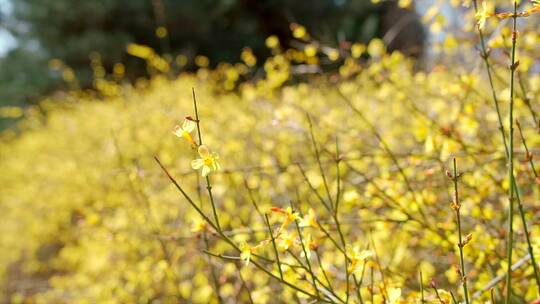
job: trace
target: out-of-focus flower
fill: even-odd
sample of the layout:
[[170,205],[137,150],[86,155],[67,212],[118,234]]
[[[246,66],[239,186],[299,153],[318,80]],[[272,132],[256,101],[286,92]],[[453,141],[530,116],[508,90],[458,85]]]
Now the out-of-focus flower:
[[332,49],[327,52],[328,59],[329,58],[331,61],[335,61],[339,59],[340,55],[339,51],[335,49]]
[[241,252],[240,257],[241,260],[245,261],[245,265],[248,266],[251,258],[252,250],[252,248],[246,243],[244,242],[240,244],[239,248]]
[[359,267],[361,263],[370,257],[373,256],[373,252],[370,250],[360,250],[358,246],[353,247],[349,246],[348,246],[346,250],[347,257],[349,258],[350,262],[350,266],[349,271],[352,272],[357,272],[360,270]]
[[318,226],[315,215],[315,211],[311,208],[310,208],[307,215],[304,215],[304,217],[300,219],[299,226],[302,227],[314,227],[314,228],[318,227]]
[[158,38],[163,38],[167,36],[168,34],[168,32],[166,28],[162,26],[161,26],[157,28],[156,27],[155,33]]
[[205,68],[209,66],[210,62],[209,58],[207,56],[201,55],[197,55],[194,60],[196,65],[201,68]]
[[241,53],[241,58],[244,63],[250,67],[254,66],[257,62],[257,59],[253,52],[251,48],[247,48],[247,47],[243,49]]
[[305,55],[309,57],[315,56],[317,53],[317,48],[314,44],[310,44],[305,46],[304,51]]
[[352,45],[351,50],[351,54],[353,58],[358,58],[365,52],[366,48],[366,46],[362,44],[358,43],[356,43]]
[[279,47],[279,40],[277,36],[273,35],[270,35],[265,41],[265,45],[269,48],[273,49]]
[[485,25],[487,18],[489,18],[490,15],[488,11],[487,1],[484,0],[482,3],[482,8],[476,13],[475,18],[477,19],[477,23],[479,27],[479,29],[483,29],[485,26]]
[[401,290],[400,288],[392,287],[390,289],[389,287],[387,291],[388,295],[388,303],[391,304],[395,304],[400,303],[401,294]]
[[208,147],[204,145],[199,145],[198,151],[200,158],[192,161],[191,165],[193,169],[198,170],[202,168],[201,175],[205,178],[210,172],[219,170],[220,166],[218,162],[219,156],[216,154],[209,151]]
[[283,214],[287,216],[282,226],[286,226],[290,223],[295,220],[300,220],[301,218],[297,212],[293,212],[292,208],[290,207],[286,207],[288,208],[284,210],[284,209],[277,207],[273,207],[272,206],[271,211]]
[[195,148],[197,146],[196,145],[191,134],[194,130],[196,126],[196,123],[192,120],[189,118],[187,118],[183,121],[182,126],[176,125],[174,130],[173,133],[177,136],[183,138],[184,138],[189,142],[191,146]]
[[[311,233],[306,233],[303,238],[303,244],[306,249],[306,254],[308,259],[312,258],[311,257],[311,252],[313,249],[313,251],[317,249],[319,247],[319,243],[315,241],[314,240]],[[302,256],[304,256],[304,252],[302,252]]]
[[408,9],[409,7],[410,9],[413,3],[413,1],[411,0],[399,0],[398,2],[398,6],[402,8]]
[[276,240],[277,244],[278,247],[280,251],[285,251],[289,248],[293,246],[295,242],[295,238],[293,234],[288,233],[287,231],[282,231],[284,232],[280,233],[279,238]]
[[145,45],[141,45],[132,43],[127,46],[127,53],[133,56],[138,57],[144,59],[148,59],[156,55],[153,49]]
[[305,27],[296,23],[292,23],[290,26],[294,38],[301,39],[306,38],[307,34],[307,31]]
[[198,218],[194,220],[193,225],[191,231],[195,233],[198,233],[203,231],[206,230],[207,224],[203,219]]

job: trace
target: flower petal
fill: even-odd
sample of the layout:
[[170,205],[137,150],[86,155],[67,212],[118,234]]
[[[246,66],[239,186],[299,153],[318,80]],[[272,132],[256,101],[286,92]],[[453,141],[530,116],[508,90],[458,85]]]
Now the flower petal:
[[186,119],[185,119],[182,125],[182,129],[187,132],[191,133],[195,128],[196,127],[196,123],[193,121]]
[[174,127],[174,131],[173,132],[176,136],[181,137],[182,137],[183,131],[181,127],[177,125]]
[[191,165],[193,169],[197,170],[204,166],[204,160],[202,159],[194,159],[196,160],[192,160]]
[[183,132],[182,130],[182,136],[192,145],[194,145],[195,144],[193,139],[190,133],[184,130]]
[[216,159],[213,159],[213,170],[216,171],[220,170],[221,168],[220,164],[218,163]]
[[205,177],[211,172],[211,168],[209,166],[205,165],[204,165],[202,169],[202,173],[201,173],[203,177]]
[[205,145],[200,145],[198,149],[198,152],[202,159],[207,158],[211,155],[210,154],[208,147]]

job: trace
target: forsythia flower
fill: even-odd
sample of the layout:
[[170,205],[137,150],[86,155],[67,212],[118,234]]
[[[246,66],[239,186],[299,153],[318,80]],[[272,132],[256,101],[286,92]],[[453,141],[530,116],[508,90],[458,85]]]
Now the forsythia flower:
[[287,232],[288,231],[284,231],[278,236],[280,237],[276,240],[280,251],[285,251],[289,248],[294,245],[295,241],[294,235]]
[[246,266],[249,265],[250,259],[251,259],[251,255],[257,251],[259,249],[264,247],[272,241],[269,239],[267,239],[260,242],[260,243],[255,246],[250,246],[245,242],[241,243],[239,247],[240,251],[241,251],[240,258],[240,259],[245,261]]
[[395,304],[400,303],[401,294],[401,290],[402,289],[393,287],[388,289],[388,303],[391,304]]
[[208,175],[211,171],[216,171],[220,169],[220,166],[218,162],[219,157],[214,153],[210,153],[208,147],[204,145],[200,145],[198,149],[198,153],[201,158],[193,160],[191,163],[193,169],[197,170],[203,168],[201,173],[204,177]]
[[285,210],[281,208],[277,207],[272,207],[270,210],[274,212],[281,213],[286,215],[286,219],[283,221],[282,225],[278,228],[277,233],[278,237],[281,232],[287,226],[292,222],[296,220],[301,220],[301,218],[297,212],[293,212],[292,208],[290,207],[289,207]]
[[[308,259],[312,258],[311,257],[311,253],[312,249],[313,251],[317,249],[319,245],[316,241],[314,241],[312,236],[310,233],[306,233],[308,234],[304,235],[303,242],[303,244],[306,249],[306,254]],[[302,252],[301,255],[304,256],[304,252]]]
[[358,58],[365,52],[366,48],[366,46],[362,44],[358,43],[356,43],[352,45],[351,50],[351,54],[353,57],[354,58]]
[[199,218],[194,220],[193,225],[191,231],[195,233],[197,233],[201,232],[205,230],[207,225],[205,221]]
[[293,35],[294,38],[301,39],[306,38],[307,34],[307,31],[305,27],[301,25],[294,23],[290,25]]
[[299,226],[302,227],[318,227],[318,225],[316,221],[314,209],[310,208],[307,215],[304,215],[304,217],[300,219]]
[[266,46],[271,49],[279,47],[279,40],[277,36],[273,35],[271,36],[269,36],[265,41]]
[[479,27],[479,29],[483,29],[485,26],[486,21],[489,16],[487,4],[487,1],[485,0],[482,3],[482,8],[476,13],[475,18],[477,19],[477,23]]
[[286,220],[287,224],[295,220],[300,220],[301,218],[297,212],[293,212],[292,208],[290,207],[286,207],[288,208],[284,210],[284,209],[277,207],[272,207],[271,210],[272,211],[284,214],[287,216]]
[[245,243],[241,243],[239,247],[241,251],[240,258],[240,259],[245,261],[245,265],[248,266],[249,264],[252,252],[252,249],[247,243],[243,242]]
[[187,118],[183,121],[182,126],[176,125],[173,133],[177,136],[185,138],[190,144],[192,147],[196,147],[196,145],[191,134],[194,130],[196,126],[196,123],[192,120],[188,118]]
[[350,271],[352,272],[356,272],[360,270],[358,267],[360,266],[360,262],[361,262],[372,256],[373,256],[373,252],[370,250],[364,250],[360,251],[358,247],[359,246],[352,247],[348,246],[346,251],[347,255],[350,260]]

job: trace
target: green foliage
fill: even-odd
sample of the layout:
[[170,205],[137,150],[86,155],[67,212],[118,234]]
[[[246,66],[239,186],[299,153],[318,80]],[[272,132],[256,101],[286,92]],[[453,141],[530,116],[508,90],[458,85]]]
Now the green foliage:
[[[20,49],[15,53],[36,53],[40,60],[33,58],[23,65],[20,60],[13,60],[14,54],[4,61],[0,73],[3,78],[16,76],[19,80],[13,91],[3,94],[1,104],[17,102],[35,101],[37,96],[64,87],[49,73],[44,72],[50,59],[58,59],[74,70],[80,85],[86,88],[93,87],[90,54],[100,53],[103,66],[110,72],[116,62],[127,66],[129,80],[148,75],[140,61],[130,58],[124,51],[129,42],[151,46],[159,54],[166,54],[174,57],[182,53],[191,60],[183,68],[193,69],[193,59],[198,53],[209,57],[212,65],[222,62],[236,62],[243,47],[251,47],[260,59],[270,55],[264,46],[264,40],[271,35],[277,35],[287,49],[292,38],[289,25],[295,22],[302,24],[322,42],[335,45],[344,40],[368,42],[373,37],[382,35],[390,26],[381,20],[390,14],[395,18],[396,5],[373,6],[368,0],[337,2],[332,0],[302,1],[298,0],[260,1],[230,0],[179,1],[171,0],[103,0],[82,2],[71,0],[18,0],[12,2],[13,12],[4,23],[17,39]],[[159,35],[155,32],[160,28],[167,31]],[[411,37],[419,44],[418,35]],[[26,64],[33,65],[31,69],[24,68]]]

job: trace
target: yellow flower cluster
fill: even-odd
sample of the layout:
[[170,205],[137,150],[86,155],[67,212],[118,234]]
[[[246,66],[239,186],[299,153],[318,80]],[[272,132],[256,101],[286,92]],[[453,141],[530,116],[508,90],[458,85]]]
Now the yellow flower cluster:
[[192,134],[195,130],[197,123],[190,117],[186,117],[183,122],[182,126],[176,125],[173,132],[177,136],[186,139],[191,146],[192,147],[197,150],[200,158],[196,159],[191,162],[191,165],[194,170],[198,170],[201,169],[201,175],[204,177],[208,176],[212,171],[216,171],[220,169],[220,165],[218,162],[219,156],[215,153],[211,153],[206,145],[202,144],[198,145],[193,138]]
[[[120,65],[108,76],[96,56],[92,56],[97,92],[76,90],[46,98],[39,106],[21,110],[1,108],[0,115],[25,117],[13,128],[0,134],[0,230],[0,295],[10,303],[219,303],[217,296],[225,303],[348,302],[381,303],[437,303],[463,300],[462,284],[466,279],[473,304],[492,301],[485,287],[495,283],[497,302],[504,296],[506,262],[506,233],[500,226],[507,222],[508,180],[506,153],[498,128],[509,129],[506,120],[500,127],[498,116],[507,117],[510,92],[508,58],[512,29],[504,25],[495,33],[494,5],[478,2],[479,14],[473,13],[473,1],[453,1],[452,5],[470,4],[462,24],[467,35],[449,34],[431,48],[438,59],[424,70],[402,53],[388,53],[383,39],[326,46],[300,24],[290,25],[299,49],[285,51],[276,36],[266,40],[272,56],[264,63],[246,48],[239,63],[218,64],[214,70],[207,67],[209,58],[198,57],[199,71],[172,77],[158,71],[179,68],[195,58],[162,58],[144,46],[132,45],[128,52],[147,61],[153,76],[130,85],[119,81],[127,71]],[[530,167],[538,162],[540,79],[537,71],[539,47],[538,21],[534,16],[519,23],[513,118],[520,122],[520,129],[514,130],[514,169],[534,251],[540,250],[540,227],[532,212],[540,194],[537,172]],[[531,303],[539,298],[520,216],[516,206],[512,287],[516,302]],[[151,157],[158,157],[205,215],[213,212],[199,187],[200,175],[212,177],[212,190],[220,226],[186,205]],[[199,107],[206,126],[205,143],[219,143],[219,154],[227,160],[227,170],[220,170],[219,157],[197,138],[197,119],[187,117],[171,131],[171,127],[193,102],[189,93],[194,86],[202,100],[213,100]],[[445,173],[455,156],[463,173],[459,179],[459,201],[449,207],[455,192]],[[429,28],[446,32],[449,26],[438,9],[428,9],[425,20]],[[477,21],[486,33],[486,52],[478,55]],[[270,202],[296,201],[294,209],[273,207]],[[458,205],[461,217],[462,239],[458,238],[455,215]],[[458,243],[464,250],[465,273],[461,273]],[[521,12],[533,12],[539,5],[524,2]],[[482,66],[485,57],[490,66],[492,84]],[[497,1],[500,12],[510,11],[507,1]],[[50,66],[62,72],[68,68],[54,60]],[[192,148],[178,150],[178,137]],[[191,159],[191,170],[182,170],[185,159]],[[501,110],[498,114],[492,100],[495,94]],[[319,69],[331,69],[328,74],[319,74]],[[263,212],[269,211],[268,227]]]

